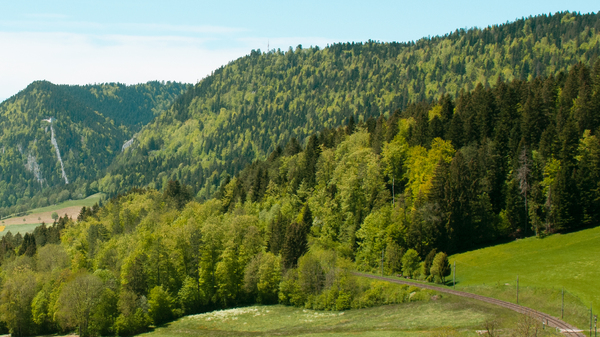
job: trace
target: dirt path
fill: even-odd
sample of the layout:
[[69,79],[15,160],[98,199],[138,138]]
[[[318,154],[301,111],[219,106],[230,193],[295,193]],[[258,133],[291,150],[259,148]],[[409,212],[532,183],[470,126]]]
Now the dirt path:
[[510,309],[519,313],[530,315],[547,324],[548,326],[558,328],[564,335],[571,336],[585,337],[581,330],[555,317],[532,309],[512,303],[488,297],[454,290],[426,284],[395,279],[355,272],[354,275],[375,279],[401,284],[412,285],[422,288],[429,289],[444,293],[448,293],[453,295],[475,299]]

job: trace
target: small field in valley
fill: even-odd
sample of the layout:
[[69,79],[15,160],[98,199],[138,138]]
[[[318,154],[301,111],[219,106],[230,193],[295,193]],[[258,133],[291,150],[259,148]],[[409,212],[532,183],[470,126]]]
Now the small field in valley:
[[522,316],[507,309],[497,307],[474,300],[459,298],[449,295],[444,295],[441,299],[436,300],[345,311],[341,312],[331,311],[317,311],[279,305],[269,306],[254,306],[213,312],[185,317],[143,335],[149,337],[226,336],[298,336],[303,335],[322,336],[477,336],[476,330],[483,329],[486,321],[497,320],[500,324],[499,328],[504,329],[515,328]]
[[67,216],[75,219],[78,215],[82,207],[90,207],[97,203],[99,203],[102,197],[101,192],[80,200],[69,200],[59,204],[31,210],[27,212],[28,214],[23,216],[13,217],[1,220],[0,225],[0,238],[9,231],[14,234],[19,232],[23,234],[27,232],[32,232],[35,228],[43,223],[50,224],[54,221],[51,216],[54,211],[60,216],[64,216],[66,214]]
[[562,287],[565,287],[565,320],[583,329],[589,326],[589,311],[590,305],[600,311],[600,228],[594,228],[568,234],[556,234],[542,239],[529,238],[495,246],[455,255],[450,257],[450,263],[456,262],[457,274],[456,278],[457,282],[456,289],[501,299],[512,302],[516,302],[516,280],[519,275],[519,304],[539,310],[560,318],[561,314],[561,297]]

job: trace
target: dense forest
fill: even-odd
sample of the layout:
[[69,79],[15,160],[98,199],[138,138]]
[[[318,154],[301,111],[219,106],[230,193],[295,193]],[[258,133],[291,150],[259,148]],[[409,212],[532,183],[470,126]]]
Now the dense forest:
[[[79,86],[55,85],[45,81],[33,83],[16,95],[0,104],[0,198],[1,216],[40,206],[57,203],[67,199],[84,197],[97,190],[92,184],[104,171],[121,150],[124,143],[145,124],[167,107],[188,87],[184,84],[151,82],[130,86],[119,84],[106,84]],[[63,177],[60,163],[55,147],[59,148],[67,180]],[[54,117],[52,125],[44,120]],[[52,141],[53,133],[56,145]]]
[[77,330],[81,335],[136,334],[185,314],[254,303],[278,303],[322,310],[343,310],[383,304],[430,300],[433,293],[415,288],[361,280],[351,274],[352,270],[398,274],[443,283],[450,270],[447,255],[507,239],[569,231],[598,225],[600,205],[600,117],[600,59],[591,68],[580,62],[567,72],[529,80],[500,81],[492,87],[479,86],[455,97],[444,95],[434,102],[421,101],[389,115],[356,122],[352,116],[346,126],[324,129],[310,136],[304,146],[293,137],[283,148],[277,147],[266,159],[254,161],[232,177],[226,176],[213,198],[202,203],[193,201],[192,187],[170,180],[162,193],[152,189],[134,189],[113,198],[101,207],[84,208],[77,219],[62,218],[50,227],[38,227],[33,234],[4,236],[0,242],[1,280],[0,319],[14,336]]
[[[137,334],[186,314],[255,303],[278,303],[322,310],[344,310],[383,304],[430,300],[433,293],[415,288],[358,279],[351,271],[381,272],[443,283],[450,270],[447,255],[518,238],[568,232],[600,224],[600,21],[597,14],[557,13],[481,29],[459,30],[448,35],[406,43],[340,43],[321,50],[314,48],[252,53],[219,69],[193,87],[180,84],[154,82],[133,87],[110,84],[76,87],[37,82],[0,105],[0,175],[0,202],[6,212],[51,203],[101,190],[112,197],[101,205],[82,209],[77,219],[62,218],[25,235],[6,233],[0,240],[0,330],[19,336],[75,331],[81,336]],[[55,148],[59,148],[64,162],[63,170]]]
[[483,29],[457,30],[447,35],[405,43],[382,43],[376,42],[335,44],[323,49],[298,47],[287,50],[255,51],[222,67],[180,96],[170,108],[141,131],[130,149],[116,158],[107,175],[99,181],[99,189],[110,195],[126,192],[131,187],[149,186],[160,190],[170,180],[179,180],[192,187],[194,194],[203,200],[212,197],[227,174],[233,176],[254,160],[263,159],[278,146],[282,146],[294,137],[304,145],[308,136],[320,130],[346,124],[351,116],[357,123],[382,114],[386,116],[413,103],[424,101],[433,102],[445,95],[455,98],[462,92],[470,92],[480,84],[484,87],[493,86],[499,81],[532,80],[538,77],[557,76],[579,62],[590,66],[593,58],[600,54],[600,16],[593,14],[581,15],[567,12],[528,18]]

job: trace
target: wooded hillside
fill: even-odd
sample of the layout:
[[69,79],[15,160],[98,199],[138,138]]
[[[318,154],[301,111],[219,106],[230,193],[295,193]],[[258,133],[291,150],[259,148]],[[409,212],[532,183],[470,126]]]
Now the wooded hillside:
[[[120,151],[124,142],[169,104],[186,88],[184,84],[151,82],[133,86],[118,84],[107,84],[80,86],[57,85],[44,81],[33,83],[21,92],[0,104],[0,182],[0,214],[4,215],[36,207],[41,207],[68,199],[85,197],[97,189],[90,184],[101,175]],[[52,124],[55,134],[56,143],[60,151],[66,175],[70,184],[66,185],[54,146],[51,141],[52,133],[49,122],[42,121],[54,117]]]
[[447,35],[406,43],[339,43],[323,49],[298,47],[284,51],[255,51],[217,70],[178,98],[171,108],[139,133],[131,149],[116,159],[107,176],[100,181],[99,188],[110,195],[124,192],[134,186],[149,186],[161,190],[169,179],[177,179],[193,187],[194,194],[202,199],[211,198],[226,174],[233,175],[255,159],[263,159],[278,146],[282,146],[295,136],[304,146],[308,136],[323,129],[346,124],[351,115],[357,123],[382,114],[388,116],[398,109],[405,109],[410,103],[437,101],[444,93],[456,98],[461,91],[468,92],[480,84],[484,87],[496,85],[497,81],[532,80],[540,76],[557,76],[578,62],[591,66],[591,59],[600,54],[600,17],[596,14],[583,15],[567,13],[560,13],[550,16],[544,15],[483,29],[457,30]]

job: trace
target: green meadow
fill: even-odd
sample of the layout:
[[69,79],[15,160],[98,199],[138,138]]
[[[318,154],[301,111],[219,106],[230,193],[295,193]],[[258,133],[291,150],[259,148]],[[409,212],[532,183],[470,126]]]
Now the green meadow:
[[485,322],[496,319],[500,324],[501,329],[513,328],[522,317],[509,310],[473,300],[444,295],[441,299],[427,302],[416,302],[339,312],[335,311],[317,311],[280,305],[243,307],[184,317],[178,320],[142,335],[146,337],[227,336],[298,336],[302,335],[319,336],[447,336],[477,336],[476,330],[483,329]]
[[58,204],[39,208],[33,209],[27,212],[28,214],[33,215],[40,213],[58,211],[65,208],[76,206],[81,206],[90,207],[97,203],[100,203],[100,201],[104,195],[103,193],[97,193],[87,197],[83,199],[75,200],[68,200]]
[[1,231],[0,232],[0,238],[7,234],[9,231],[13,234],[21,233],[21,235],[24,235],[25,233],[29,233],[33,232],[36,227],[42,224],[40,223],[27,223],[25,224],[13,225],[9,226],[5,226],[3,230]]
[[527,238],[508,243],[450,256],[450,263],[456,262],[456,289],[516,302],[516,281],[519,276],[519,304],[534,308],[559,317],[561,313],[562,287],[565,289],[565,320],[583,329],[589,326],[589,310],[590,304],[600,312],[600,227],[567,234],[557,234],[543,238]]

